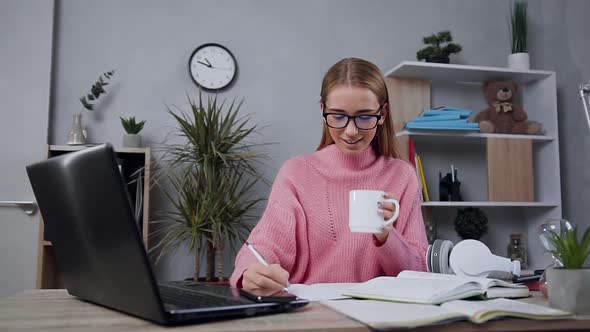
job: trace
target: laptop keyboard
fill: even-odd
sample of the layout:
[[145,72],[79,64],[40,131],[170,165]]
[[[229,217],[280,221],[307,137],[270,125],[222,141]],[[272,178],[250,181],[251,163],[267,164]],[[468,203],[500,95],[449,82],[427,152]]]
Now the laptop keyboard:
[[183,308],[207,308],[214,307],[233,306],[243,304],[250,304],[253,302],[243,299],[238,296],[233,297],[232,289],[228,287],[203,284],[187,281],[160,283],[159,286],[160,294],[165,305]]

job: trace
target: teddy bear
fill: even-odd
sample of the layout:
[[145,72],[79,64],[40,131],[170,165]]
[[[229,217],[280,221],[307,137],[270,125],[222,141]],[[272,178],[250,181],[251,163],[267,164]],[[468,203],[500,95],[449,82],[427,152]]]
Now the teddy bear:
[[482,87],[482,91],[489,106],[488,108],[480,112],[474,117],[473,122],[478,122],[480,126],[480,132],[485,133],[524,134],[539,134],[543,126],[539,123],[534,121],[527,121],[527,113],[520,107],[513,104],[514,97],[518,88],[515,82],[508,80],[491,80],[485,82]]

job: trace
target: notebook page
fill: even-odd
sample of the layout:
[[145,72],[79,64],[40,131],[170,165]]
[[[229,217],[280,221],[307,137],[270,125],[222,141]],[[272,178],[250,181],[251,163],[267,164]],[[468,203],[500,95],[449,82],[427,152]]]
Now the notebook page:
[[289,293],[293,294],[303,299],[306,299],[310,301],[314,301],[331,300],[349,298],[342,295],[343,291],[353,286],[358,285],[358,283],[318,283],[316,284],[307,285],[305,284],[291,284],[288,288]]
[[380,300],[430,304],[444,301],[449,295],[454,296],[460,293],[469,293],[471,296],[483,293],[477,284],[456,280],[413,279],[396,277],[378,277],[352,287],[344,291],[342,295]]
[[472,301],[458,300],[445,303],[440,306],[452,311],[459,312],[468,317],[474,322],[481,323],[497,317],[507,316],[536,319],[549,319],[562,318],[571,315],[567,312],[547,307],[514,300],[500,298],[496,299],[483,301]]
[[451,321],[465,319],[462,314],[450,311],[437,305],[430,305],[380,301],[364,300],[352,300],[341,300],[321,302],[325,305],[351,318],[370,326],[375,329],[384,329],[396,327],[415,327],[425,325],[444,323]]
[[436,280],[462,280],[467,281],[476,282],[483,286],[484,288],[488,288],[493,286],[497,286],[515,288],[526,288],[526,286],[519,284],[515,284],[501,280],[497,279],[486,278],[468,277],[462,277],[452,274],[447,274],[427,272],[417,271],[404,270],[398,274],[398,277],[409,278],[438,279]]

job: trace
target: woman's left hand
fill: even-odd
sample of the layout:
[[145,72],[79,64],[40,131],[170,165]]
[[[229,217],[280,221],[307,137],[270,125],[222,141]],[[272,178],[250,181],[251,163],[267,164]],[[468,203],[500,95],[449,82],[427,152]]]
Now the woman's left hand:
[[[378,213],[383,216],[383,219],[386,220],[390,219],[394,214],[396,209],[394,204],[390,202],[384,201],[378,202]],[[388,225],[383,228],[382,232],[378,234],[374,234],[376,239],[382,244],[386,241],[390,231],[393,227],[392,225]],[[386,199],[390,198],[399,199],[391,193],[385,193],[383,198]]]

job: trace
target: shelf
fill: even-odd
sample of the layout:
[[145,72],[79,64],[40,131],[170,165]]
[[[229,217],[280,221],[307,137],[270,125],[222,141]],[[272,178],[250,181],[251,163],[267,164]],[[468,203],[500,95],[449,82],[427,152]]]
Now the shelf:
[[[91,147],[98,144],[91,144],[87,145],[49,145],[49,151],[61,151],[65,152],[76,151]],[[119,147],[114,147],[115,152],[122,153],[145,153],[148,148],[139,148]]]
[[52,242],[50,241],[48,241],[44,240],[43,242],[43,246],[52,246]]
[[433,130],[415,131],[404,130],[396,133],[396,137],[409,136],[417,138],[422,137],[433,137],[448,140],[480,139],[485,142],[484,138],[495,138],[518,139],[529,139],[535,142],[546,142],[553,141],[555,138],[551,136],[539,135],[526,135],[504,134],[483,133],[469,132],[441,131],[440,130],[434,131]]
[[560,205],[558,203],[538,202],[501,202],[479,201],[448,201],[450,202],[442,201],[432,201],[428,202],[423,202],[421,206],[442,207],[506,207],[557,207]]
[[479,84],[491,79],[512,80],[520,84],[525,84],[546,78],[556,74],[552,71],[526,70],[521,70],[498,67],[488,67],[464,65],[431,63],[411,61],[404,61],[394,68],[387,72],[385,76],[391,77],[408,78],[438,81],[453,82],[469,84]]

